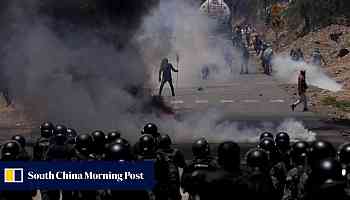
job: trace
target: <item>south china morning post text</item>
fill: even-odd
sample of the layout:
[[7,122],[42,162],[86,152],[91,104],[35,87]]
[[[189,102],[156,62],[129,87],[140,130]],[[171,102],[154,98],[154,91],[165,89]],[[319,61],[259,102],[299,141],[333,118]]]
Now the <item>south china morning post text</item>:
[[128,163],[129,162],[121,162],[90,161],[84,162],[0,162],[0,180],[2,181],[0,190],[17,190],[40,189],[63,189],[75,190],[94,189],[135,190],[147,190],[152,189],[155,184],[154,173],[154,163],[151,161],[144,161]]
[[114,172],[109,171],[108,173],[96,173],[91,171],[87,171],[83,173],[74,173],[67,171],[61,171],[55,172],[49,171],[45,173],[38,173],[34,171],[28,171],[27,175],[27,179],[30,180],[112,180],[114,181],[121,182],[125,180],[144,180],[145,178],[144,174],[143,172],[137,173],[135,173],[128,171],[122,173]]

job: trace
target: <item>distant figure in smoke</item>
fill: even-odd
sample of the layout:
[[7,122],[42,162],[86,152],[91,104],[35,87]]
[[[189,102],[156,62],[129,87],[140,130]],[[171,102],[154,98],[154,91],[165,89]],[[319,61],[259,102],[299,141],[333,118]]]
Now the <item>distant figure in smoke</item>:
[[242,50],[242,57],[241,72],[239,73],[244,74],[242,73],[248,74],[248,70],[249,56],[250,56],[249,52],[248,47],[244,47],[243,45]]
[[210,70],[208,65],[207,65],[203,66],[203,67],[201,71],[202,76],[202,80],[208,80],[209,78]]
[[262,56],[262,64],[264,71],[265,74],[270,75],[271,75],[272,71],[272,64],[273,50],[271,44],[265,44],[264,51],[263,49]]
[[160,97],[165,83],[168,82],[170,86],[172,94],[172,96],[175,96],[175,94],[172,79],[172,71],[177,72],[178,72],[178,70],[174,68],[172,64],[168,62],[168,59],[166,58],[164,58],[161,63],[160,69],[159,72],[159,82],[161,82],[159,93],[159,95]]
[[301,103],[303,103],[304,107],[303,112],[307,112],[308,110],[307,101],[306,92],[308,88],[306,81],[306,72],[305,70],[301,70],[298,79],[298,92],[299,98],[296,102],[291,105],[292,111],[294,111],[295,107],[299,105]]
[[296,52],[297,57],[297,61],[304,61],[304,53],[303,52],[299,47]]
[[259,35],[256,35],[255,38],[254,44],[254,48],[258,56],[260,55],[262,49],[263,43],[263,41],[261,40]]
[[312,61],[311,61],[313,65],[320,66],[322,65],[322,61],[326,66],[327,64],[321,53],[320,54],[320,50],[319,48],[315,48],[315,49],[311,56]]
[[10,106],[12,103],[12,99],[10,98],[8,85],[7,84],[7,79],[3,76],[5,75],[0,75],[0,83],[1,81],[0,92],[2,93],[3,97],[6,102],[6,107]]

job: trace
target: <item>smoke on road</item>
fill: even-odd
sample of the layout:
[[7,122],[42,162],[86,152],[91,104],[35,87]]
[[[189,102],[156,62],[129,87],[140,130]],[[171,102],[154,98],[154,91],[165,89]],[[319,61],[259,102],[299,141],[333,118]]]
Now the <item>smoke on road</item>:
[[306,70],[306,75],[307,83],[311,85],[315,86],[319,88],[335,92],[342,90],[342,85],[338,83],[326,74],[321,68],[321,67],[305,63],[306,62],[296,62],[292,60],[286,56],[282,56],[278,55],[273,61],[274,76],[281,81],[285,83],[293,83],[293,84],[297,83],[297,78],[300,70]]
[[223,28],[230,31],[229,25],[200,13],[199,7],[193,5],[186,1],[174,1],[166,0],[160,2],[159,6],[143,21],[143,24],[136,38],[144,47],[142,52],[151,73],[153,86],[157,86],[159,65],[161,57],[168,57],[175,67],[177,66],[176,55],[179,55],[179,61],[178,65],[180,72],[173,76],[178,76],[178,86],[182,87],[191,86],[197,86],[203,83],[201,80],[201,71],[204,66],[209,66],[212,74],[211,79],[219,81],[223,81],[231,79],[234,73],[239,73],[240,67],[240,53],[233,48],[230,36],[218,30]]
[[314,141],[316,134],[306,128],[302,122],[294,119],[286,119],[279,123],[265,121],[261,118],[261,122],[255,122],[249,123],[249,122],[229,120],[221,121],[222,116],[222,112],[212,109],[207,111],[189,115],[184,118],[184,120],[163,119],[160,124],[161,126],[161,130],[166,132],[173,137],[176,142],[183,141],[191,142],[196,139],[203,137],[207,138],[210,142],[220,142],[228,140],[232,140],[237,142],[248,143],[257,142],[261,133],[267,131],[275,134],[282,131],[287,132],[290,136],[292,141],[300,140],[307,141]]
[[[225,62],[226,54],[237,55],[229,40],[224,37],[210,37],[217,24],[212,20],[200,14],[198,8],[181,1],[162,1],[149,12],[139,13],[135,16],[117,16],[121,23],[113,24],[106,19],[99,22],[97,26],[84,25],[60,18],[55,11],[55,16],[39,13],[38,1],[30,1],[10,0],[7,5],[0,22],[6,31],[0,33],[1,49],[1,83],[8,83],[8,87],[17,105],[23,105],[23,109],[36,119],[47,120],[72,126],[81,132],[96,129],[110,130],[119,129],[127,139],[135,140],[142,126],[147,122],[154,122],[160,125],[161,131],[172,135],[176,141],[192,140],[197,137],[206,136],[209,140],[218,141],[230,139],[241,142],[248,141],[255,141],[259,133],[272,127],[265,122],[259,128],[247,126],[242,127],[241,123],[229,122],[217,123],[222,112],[212,111],[194,113],[180,120],[170,116],[160,116],[156,114],[143,113],[143,107],[147,97],[131,95],[130,89],[145,87],[150,82],[155,85],[161,57],[168,57],[175,64],[176,54],[180,56],[179,69],[179,84],[184,85],[193,85],[200,84],[200,71],[203,65],[214,63],[219,69],[216,79],[225,80],[232,77]],[[299,122],[287,121],[280,127],[290,130],[299,130],[291,137],[302,139],[310,139],[310,133]],[[233,71],[239,71],[239,56],[233,62]],[[131,6],[138,5],[143,8],[139,1],[133,0]],[[124,7],[130,1],[121,1]],[[130,22],[129,17],[138,19]],[[136,12],[124,12],[133,15]],[[141,1],[148,5],[149,1]],[[49,10],[55,10],[49,6]]]

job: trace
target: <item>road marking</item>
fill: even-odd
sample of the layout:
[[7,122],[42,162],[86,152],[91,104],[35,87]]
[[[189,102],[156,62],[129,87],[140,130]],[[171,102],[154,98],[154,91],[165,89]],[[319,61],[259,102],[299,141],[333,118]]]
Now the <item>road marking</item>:
[[244,103],[255,103],[259,102],[259,100],[243,100]]
[[181,100],[174,100],[176,101],[171,101],[171,104],[183,104],[185,102]]
[[285,101],[281,99],[277,99],[273,100],[270,100],[271,103],[284,103]]
[[195,103],[200,104],[208,103],[208,100],[196,100]]
[[231,100],[220,100],[221,103],[233,103],[235,101]]

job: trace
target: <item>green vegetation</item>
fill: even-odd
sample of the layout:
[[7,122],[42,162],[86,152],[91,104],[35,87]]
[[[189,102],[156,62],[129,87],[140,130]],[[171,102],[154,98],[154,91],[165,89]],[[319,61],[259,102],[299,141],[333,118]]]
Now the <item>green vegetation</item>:
[[326,96],[328,97],[324,97],[321,101],[323,105],[332,106],[333,106],[343,111],[348,111],[349,113],[350,109],[350,100],[341,100],[339,101],[335,99],[337,98],[330,96]]

